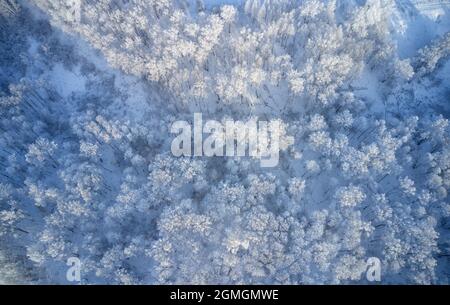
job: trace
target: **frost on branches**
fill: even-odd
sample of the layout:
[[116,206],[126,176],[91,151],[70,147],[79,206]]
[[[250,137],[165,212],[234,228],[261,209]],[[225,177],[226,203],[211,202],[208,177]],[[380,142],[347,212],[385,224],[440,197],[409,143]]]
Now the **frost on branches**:
[[[73,256],[81,260],[81,284],[329,284],[366,283],[366,261],[373,256],[380,259],[382,284],[450,284],[450,109],[448,103],[450,76],[450,24],[431,20],[423,24],[409,15],[403,8],[408,1],[299,0],[295,1],[247,0],[236,6],[179,0],[115,0],[81,1],[73,19],[64,0],[0,1],[0,283],[67,283],[67,260]],[[257,159],[249,157],[201,156],[174,156],[171,152],[171,124],[175,121],[191,122],[194,112],[218,121],[278,120],[283,123],[284,132],[295,140],[293,145],[282,144],[278,167],[262,169]],[[406,43],[409,34],[427,25],[429,35],[416,43]]]

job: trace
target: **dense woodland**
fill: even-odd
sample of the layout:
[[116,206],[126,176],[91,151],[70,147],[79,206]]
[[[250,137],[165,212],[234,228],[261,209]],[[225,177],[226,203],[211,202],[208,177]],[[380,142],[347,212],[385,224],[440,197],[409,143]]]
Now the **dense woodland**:
[[[78,257],[82,263],[81,284],[328,284],[367,283],[365,274],[367,258],[376,256],[382,263],[382,284],[449,284],[450,278],[450,36],[450,15],[446,13],[435,19],[422,14],[410,0],[247,0],[235,5],[179,0],[85,0],[74,4],[59,0],[0,0],[0,283],[66,283],[67,258]],[[295,145],[283,145],[278,167],[262,169],[258,158],[200,157],[176,157],[171,154],[170,124],[176,120],[192,121],[194,111],[216,120],[247,120],[251,118],[282,121],[287,134],[295,139]]]

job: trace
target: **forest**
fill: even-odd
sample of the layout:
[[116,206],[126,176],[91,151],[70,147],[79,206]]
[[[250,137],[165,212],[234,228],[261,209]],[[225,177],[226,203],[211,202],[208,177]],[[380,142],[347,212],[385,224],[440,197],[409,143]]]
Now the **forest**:
[[[372,284],[366,274],[367,262],[376,257],[381,267],[381,284],[450,284],[450,3],[435,0],[143,0],[0,0],[0,283],[31,284]],[[262,167],[260,156],[250,153],[231,156],[215,154],[173,155],[171,126],[179,120],[193,126],[196,112],[224,127],[227,120],[276,122],[281,128],[269,139],[278,139],[279,153],[277,166]],[[68,261],[80,261],[80,278],[67,277]]]

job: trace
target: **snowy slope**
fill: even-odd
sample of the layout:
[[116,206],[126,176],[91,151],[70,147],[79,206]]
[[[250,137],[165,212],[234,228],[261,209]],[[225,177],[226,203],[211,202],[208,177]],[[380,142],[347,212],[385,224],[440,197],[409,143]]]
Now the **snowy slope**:
[[392,17],[393,28],[396,33],[399,51],[399,55],[404,58],[407,58],[415,55],[417,50],[428,44],[433,40],[443,35],[448,29],[450,25],[450,1],[444,0],[396,0],[392,9],[393,19]]

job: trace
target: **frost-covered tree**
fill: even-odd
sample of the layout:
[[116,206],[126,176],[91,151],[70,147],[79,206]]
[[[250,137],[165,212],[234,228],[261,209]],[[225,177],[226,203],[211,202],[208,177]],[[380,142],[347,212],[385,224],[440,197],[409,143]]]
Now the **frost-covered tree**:
[[[382,283],[449,284],[450,157],[448,111],[449,36],[444,21],[436,25],[436,37],[425,37],[408,56],[401,37],[415,26],[400,34],[395,24],[407,25],[399,6],[402,1],[246,0],[240,5],[218,5],[213,8],[205,1],[167,0],[163,1],[119,0],[79,1],[79,8],[58,0],[17,1],[0,0],[0,283],[68,283],[65,276],[67,258],[76,257],[82,262],[81,283],[148,284],[333,284],[366,283],[367,258],[376,257],[382,262]],[[280,123],[279,164],[274,168],[261,168],[259,158],[215,156],[202,157],[172,156],[171,124],[177,120],[191,122],[195,111],[220,123],[230,119],[246,122],[252,120]],[[269,140],[260,142],[258,148],[267,148]]]

